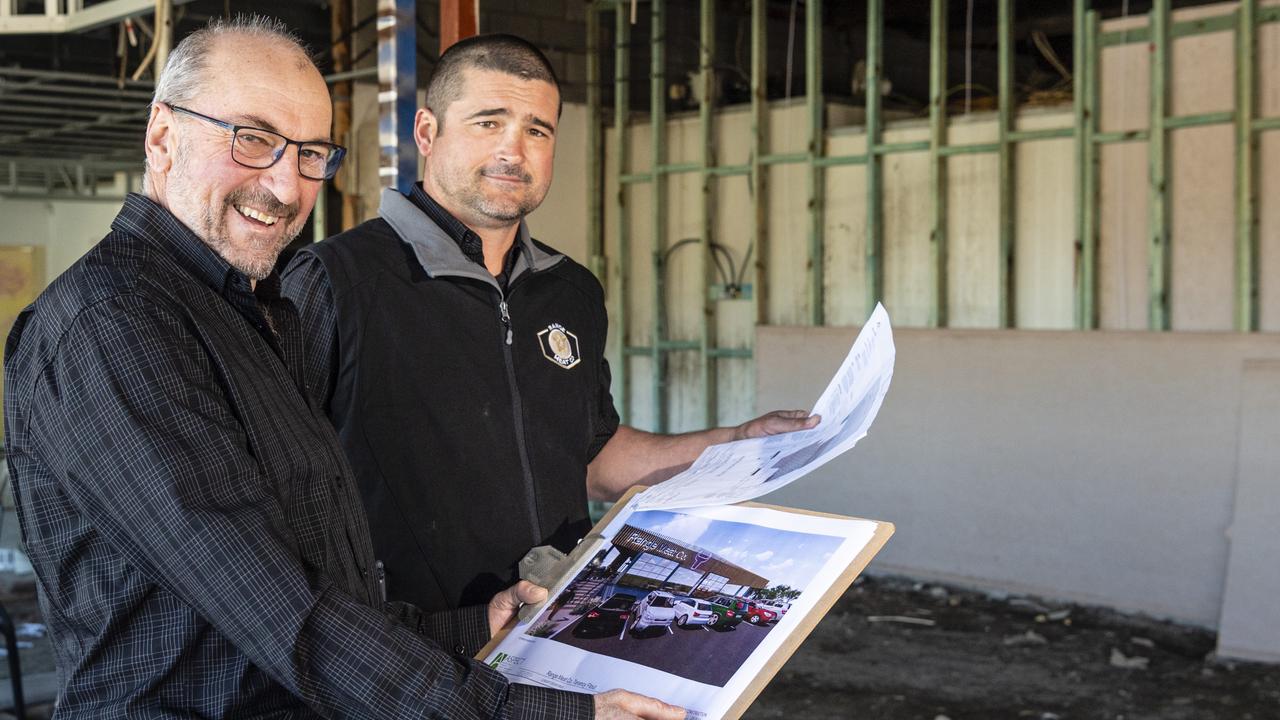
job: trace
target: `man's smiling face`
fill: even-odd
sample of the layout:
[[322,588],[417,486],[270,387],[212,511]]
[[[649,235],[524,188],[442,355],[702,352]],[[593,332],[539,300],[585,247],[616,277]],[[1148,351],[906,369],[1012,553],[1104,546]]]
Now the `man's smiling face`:
[[[169,134],[169,164],[156,191],[156,199],[234,267],[255,280],[269,275],[281,250],[302,230],[323,182],[302,178],[298,173],[297,146],[288,146],[283,157],[271,168],[255,169],[236,164],[231,155],[231,131],[162,106],[153,112],[152,124],[165,123]],[[296,50],[273,41],[247,36],[220,37],[210,52],[199,93],[184,107],[228,123],[267,129],[297,140],[329,140],[331,108],[327,87],[311,63]]]

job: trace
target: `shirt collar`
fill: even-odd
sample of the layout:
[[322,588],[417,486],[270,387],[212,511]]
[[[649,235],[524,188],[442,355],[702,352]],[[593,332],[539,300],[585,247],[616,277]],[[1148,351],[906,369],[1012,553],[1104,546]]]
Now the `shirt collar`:
[[410,201],[432,220],[438,226],[457,244],[467,258],[484,266],[483,243],[478,235],[455,217],[424,191],[421,181],[413,184],[409,197]]
[[[449,234],[441,227],[418,205],[395,188],[383,188],[379,214],[413,250],[420,264],[431,278],[444,275],[473,278],[503,289],[482,264],[469,260]],[[520,220],[515,243],[521,250],[511,264],[510,280],[514,280],[526,271],[538,272],[548,269],[564,260],[564,256],[546,249],[534,243],[525,222]]]
[[228,263],[167,209],[144,195],[130,192],[126,197],[121,210],[112,224],[113,229],[141,238],[171,257],[196,277],[223,296],[231,292],[252,293],[249,278]]

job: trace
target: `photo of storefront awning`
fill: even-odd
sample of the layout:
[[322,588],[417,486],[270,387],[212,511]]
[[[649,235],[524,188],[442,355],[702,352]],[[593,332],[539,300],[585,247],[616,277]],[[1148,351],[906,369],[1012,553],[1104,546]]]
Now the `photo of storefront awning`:
[[692,595],[708,595],[724,591],[732,594],[749,595],[768,586],[768,579],[725,559],[706,549],[630,525],[625,525],[614,535],[613,546],[617,554],[608,565],[616,573],[617,585],[645,589],[661,588]]

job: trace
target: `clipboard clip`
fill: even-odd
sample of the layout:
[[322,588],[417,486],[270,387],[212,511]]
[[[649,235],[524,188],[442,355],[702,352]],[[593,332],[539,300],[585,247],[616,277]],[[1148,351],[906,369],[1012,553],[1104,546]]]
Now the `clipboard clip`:
[[[568,555],[549,545],[542,545],[531,549],[519,562],[519,578],[549,589],[556,588],[582,559],[595,554],[607,540],[601,533],[590,533],[582,539]],[[525,622],[537,615],[550,599],[550,592],[548,598],[541,603],[523,605],[518,612],[519,621]]]

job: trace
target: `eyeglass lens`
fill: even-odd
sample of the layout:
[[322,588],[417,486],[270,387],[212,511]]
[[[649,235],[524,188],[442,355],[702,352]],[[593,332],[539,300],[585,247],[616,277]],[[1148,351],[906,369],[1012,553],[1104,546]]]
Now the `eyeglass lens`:
[[[233,158],[238,162],[249,167],[264,168],[271,166],[284,152],[288,143],[287,139],[270,131],[248,128],[240,128],[236,131],[233,143]],[[298,168],[301,175],[306,178],[321,180],[331,177],[338,151],[336,147],[321,143],[299,143],[298,156]]]

